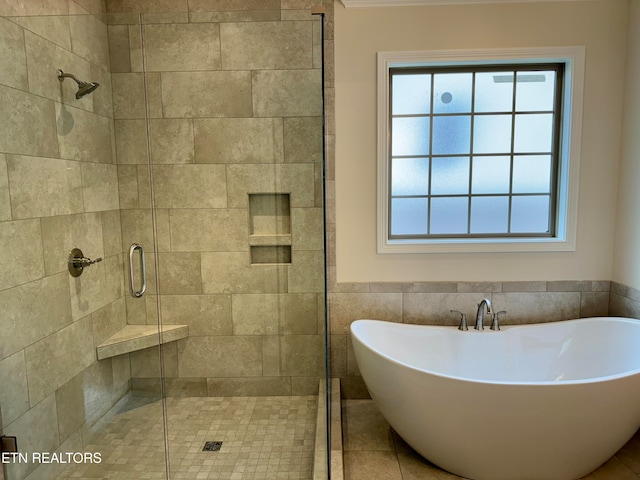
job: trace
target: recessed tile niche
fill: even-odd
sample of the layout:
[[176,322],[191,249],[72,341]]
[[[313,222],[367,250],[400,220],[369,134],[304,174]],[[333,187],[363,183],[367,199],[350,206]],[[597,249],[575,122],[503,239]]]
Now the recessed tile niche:
[[273,246],[251,246],[251,264],[291,264],[291,246],[281,246],[275,245]]
[[251,253],[251,264],[291,264],[291,220],[290,193],[260,193],[258,194],[249,194],[249,242]]

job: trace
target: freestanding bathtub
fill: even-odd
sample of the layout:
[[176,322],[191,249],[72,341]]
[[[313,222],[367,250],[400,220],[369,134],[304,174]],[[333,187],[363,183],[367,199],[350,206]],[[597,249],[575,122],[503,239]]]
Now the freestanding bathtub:
[[383,415],[400,436],[420,454],[445,470],[473,480],[573,480],[588,474],[610,458],[629,440],[640,426],[640,320],[610,317],[584,319],[522,326],[508,326],[499,331],[460,331],[453,327],[424,326],[369,320],[355,320],[351,326],[352,340],[359,369],[373,399]]

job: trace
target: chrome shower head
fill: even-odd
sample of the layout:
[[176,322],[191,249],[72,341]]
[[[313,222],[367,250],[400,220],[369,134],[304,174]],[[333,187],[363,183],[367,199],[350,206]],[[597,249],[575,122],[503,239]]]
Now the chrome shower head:
[[95,82],[88,83],[77,79],[73,74],[65,73],[61,70],[58,70],[58,74],[57,76],[60,82],[64,81],[64,78],[70,78],[74,80],[78,85],[78,91],[76,94],[76,99],[79,99],[86,95],[91,93],[99,87],[99,84]]
[[89,83],[83,82],[82,81],[78,83],[79,87],[78,91],[76,94],[76,98],[79,99],[86,95],[91,93],[99,87],[99,84],[94,82]]

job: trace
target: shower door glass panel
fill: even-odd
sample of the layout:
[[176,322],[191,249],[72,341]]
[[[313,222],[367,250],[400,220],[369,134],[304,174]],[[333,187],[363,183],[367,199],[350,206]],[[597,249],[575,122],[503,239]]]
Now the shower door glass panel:
[[143,51],[149,116],[149,147],[158,248],[157,267],[157,304],[161,326],[187,325],[189,337],[162,345],[170,476],[174,478],[313,478],[319,384],[325,376],[324,243],[323,218],[323,128],[321,19],[309,11],[277,12],[265,21],[264,13],[249,9],[239,18],[237,12],[198,12],[198,23],[184,23],[181,15],[148,17],[142,29]]
[[[118,23],[120,17],[106,15],[110,2],[4,2],[0,8],[0,109],[4,113],[0,129],[0,311],[0,404],[3,434],[17,437],[18,454],[2,464],[8,480],[43,478],[166,478],[160,358],[158,347],[158,323],[154,301],[156,288],[153,278],[156,247],[150,194],[144,81],[134,53],[140,51],[141,16],[128,15],[126,25]],[[145,295],[136,299],[129,295],[129,247],[133,243],[144,245],[149,285]]]

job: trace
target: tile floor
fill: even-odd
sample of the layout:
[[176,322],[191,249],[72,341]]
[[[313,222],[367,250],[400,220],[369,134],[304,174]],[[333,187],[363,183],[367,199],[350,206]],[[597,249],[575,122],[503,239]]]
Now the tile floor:
[[[296,397],[225,397],[167,398],[167,421],[171,478],[178,480],[197,480],[204,479],[237,480],[280,479],[310,480],[312,476],[317,404],[317,396]],[[102,463],[74,465],[65,470],[58,480],[96,479],[122,480],[165,479],[165,466],[161,402],[133,397],[91,439],[85,450],[102,453]],[[223,441],[220,451],[202,451],[206,441]]]
[[[426,461],[414,451],[391,429],[374,404],[372,400],[342,400],[342,413],[344,460],[344,480],[454,480],[462,478],[444,471]],[[637,433],[616,455],[596,471],[584,478],[584,480],[640,480],[640,433]]]

